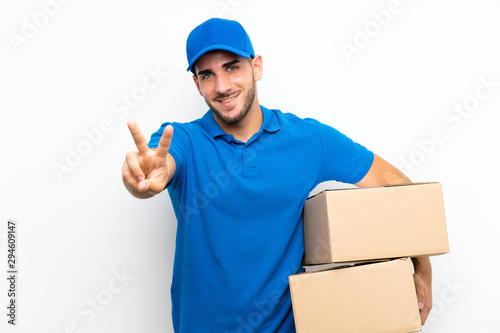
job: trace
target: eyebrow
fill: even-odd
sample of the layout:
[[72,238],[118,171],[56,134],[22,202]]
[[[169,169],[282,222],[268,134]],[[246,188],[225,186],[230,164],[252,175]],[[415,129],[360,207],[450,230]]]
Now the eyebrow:
[[[222,67],[225,68],[229,67],[235,64],[240,62],[240,60],[233,60],[229,62],[223,64]],[[209,69],[207,69],[205,70],[199,71],[197,75],[199,76],[202,75],[209,74],[213,74],[213,71]]]
[[234,60],[232,61],[231,61],[222,65],[223,68],[226,68],[231,66],[241,61],[239,60]]

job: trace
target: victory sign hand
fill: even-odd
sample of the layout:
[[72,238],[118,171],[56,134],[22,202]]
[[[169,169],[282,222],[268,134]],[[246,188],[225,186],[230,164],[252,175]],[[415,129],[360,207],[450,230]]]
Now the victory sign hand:
[[168,153],[173,134],[173,127],[170,125],[166,126],[159,142],[158,148],[154,149],[148,147],[146,140],[138,125],[133,121],[129,121],[127,124],[133,138],[138,151],[134,151],[128,152],[122,170],[122,175],[126,188],[134,195],[144,197],[141,193],[150,196],[160,193],[166,186],[173,176],[176,167],[174,158]]

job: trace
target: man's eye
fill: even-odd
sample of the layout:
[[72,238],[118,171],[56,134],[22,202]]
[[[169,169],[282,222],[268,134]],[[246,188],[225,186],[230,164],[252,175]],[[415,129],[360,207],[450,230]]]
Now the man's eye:
[[205,80],[211,77],[212,74],[210,73],[211,74],[207,74],[203,75],[202,79]]
[[230,66],[226,69],[229,71],[233,71],[237,69],[237,66]]

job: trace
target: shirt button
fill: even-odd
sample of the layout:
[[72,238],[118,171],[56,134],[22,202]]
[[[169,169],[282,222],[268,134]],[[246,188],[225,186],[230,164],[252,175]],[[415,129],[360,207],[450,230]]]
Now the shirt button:
[[248,150],[248,148],[245,148],[244,151],[247,152]]
[[228,139],[225,140],[227,141],[225,142],[230,143],[230,140]]

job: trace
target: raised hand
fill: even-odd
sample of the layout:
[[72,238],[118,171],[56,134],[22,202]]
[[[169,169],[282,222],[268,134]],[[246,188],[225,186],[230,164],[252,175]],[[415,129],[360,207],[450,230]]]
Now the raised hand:
[[127,125],[131,133],[138,151],[131,151],[126,154],[126,159],[123,165],[122,172],[123,181],[128,190],[135,196],[145,198],[160,193],[165,187],[174,175],[176,166],[173,157],[168,153],[173,134],[173,127],[170,125],[166,126],[159,142],[158,148],[154,149],[149,148],[145,138],[138,126],[134,121],[129,121]]

